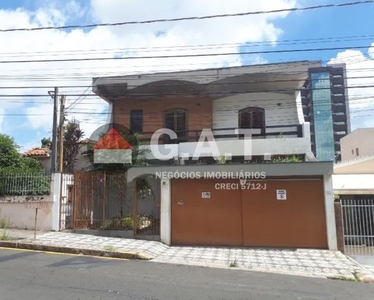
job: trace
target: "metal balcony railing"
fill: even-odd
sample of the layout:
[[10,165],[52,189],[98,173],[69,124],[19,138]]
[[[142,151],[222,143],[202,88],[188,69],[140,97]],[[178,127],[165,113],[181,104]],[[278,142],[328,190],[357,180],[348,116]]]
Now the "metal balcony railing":
[[[263,129],[256,129],[262,132],[257,134],[253,133],[252,137],[256,139],[264,139],[270,137],[277,137],[281,138],[294,137],[299,138],[303,137],[303,129],[301,124],[294,125],[285,125],[267,126]],[[187,142],[195,142],[199,141],[202,129],[198,130],[189,130],[176,132],[177,136],[177,139],[172,139],[168,136],[164,135],[160,137],[159,143],[168,144],[177,144]],[[245,133],[239,134],[236,132],[241,129],[238,128],[213,128],[212,131],[215,140],[234,139],[245,139]],[[142,142],[150,142],[153,132],[142,132],[139,139]]]

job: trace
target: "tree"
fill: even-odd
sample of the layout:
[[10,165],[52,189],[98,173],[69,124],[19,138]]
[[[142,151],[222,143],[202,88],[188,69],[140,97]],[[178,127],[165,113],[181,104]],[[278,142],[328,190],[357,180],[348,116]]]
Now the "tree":
[[[80,129],[80,125],[78,121],[72,120],[67,123],[64,127],[63,155],[63,172],[73,173],[75,165],[77,161],[77,157],[82,146],[81,142],[84,137],[84,132]],[[41,140],[42,147],[52,144],[51,139],[52,138],[46,137]],[[59,134],[57,131],[57,139],[59,142]]]
[[72,173],[77,160],[77,157],[82,146],[81,142],[84,137],[84,132],[80,128],[79,122],[74,120],[68,122],[64,127],[64,140],[63,144],[64,148],[63,153],[63,166],[64,172]]
[[46,137],[41,140],[41,145],[43,148],[48,147],[52,144],[52,142],[50,138],[46,138]]
[[43,169],[41,163],[33,158],[23,157],[21,153],[19,153],[19,146],[17,145],[12,137],[0,133],[0,172],[4,174],[13,173],[23,174],[28,173],[42,173]]
[[19,168],[21,165],[21,160],[22,156],[18,153],[19,146],[17,145],[12,137],[2,134],[0,134],[0,169],[5,169],[10,167]]

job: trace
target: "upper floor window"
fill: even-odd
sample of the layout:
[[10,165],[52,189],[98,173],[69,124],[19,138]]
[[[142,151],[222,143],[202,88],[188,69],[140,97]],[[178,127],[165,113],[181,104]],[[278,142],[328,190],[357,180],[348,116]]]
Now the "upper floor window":
[[265,122],[265,111],[263,108],[253,107],[249,107],[243,109],[239,111],[238,115],[239,119],[239,128],[246,129],[260,129],[261,131],[261,135],[265,134],[266,123]]
[[339,135],[345,135],[346,133],[346,131],[336,131],[336,134]]
[[130,129],[132,133],[142,133],[143,131],[143,111],[141,110],[131,110],[130,113]]
[[[175,132],[176,133],[179,140],[188,136],[187,127],[187,111],[179,109],[174,109],[176,110],[169,110],[164,113],[164,124],[165,128],[169,129]],[[171,143],[170,138],[166,138],[168,139],[167,143]]]

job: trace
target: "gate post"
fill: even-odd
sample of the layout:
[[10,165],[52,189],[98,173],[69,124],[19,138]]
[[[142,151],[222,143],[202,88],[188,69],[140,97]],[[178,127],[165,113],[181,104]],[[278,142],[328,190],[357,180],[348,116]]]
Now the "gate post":
[[337,247],[340,252],[344,253],[344,238],[343,225],[342,210],[342,206],[340,200],[336,200],[334,203],[335,215],[336,231],[337,235]]
[[52,205],[52,230],[55,231],[59,231],[60,229],[60,213],[61,209],[60,200],[61,186],[61,182],[62,174],[60,173],[53,173],[51,176],[51,191],[53,204]]

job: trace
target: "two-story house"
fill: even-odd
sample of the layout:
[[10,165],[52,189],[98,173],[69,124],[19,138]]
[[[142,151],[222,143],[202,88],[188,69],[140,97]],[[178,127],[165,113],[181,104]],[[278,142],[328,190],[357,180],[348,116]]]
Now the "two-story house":
[[[129,182],[146,174],[154,174],[159,181],[160,189],[161,242],[174,245],[223,245],[240,246],[337,248],[335,220],[331,178],[333,169],[333,162],[315,162],[312,155],[309,123],[305,122],[301,98],[301,91],[308,77],[309,68],[322,66],[320,61],[301,61],[286,63],[177,72],[98,78],[93,78],[93,92],[109,103],[112,123],[125,126],[135,133],[139,133],[144,141],[150,141],[154,133],[159,133],[158,145],[146,146],[152,151],[148,158],[155,163],[149,167],[132,167],[127,176]],[[210,149],[215,151],[202,153],[199,141],[205,128],[204,137],[211,131],[215,142]],[[268,163],[271,158],[290,155],[301,157],[301,162]],[[212,156],[233,161],[229,164],[214,163]],[[198,148],[200,155],[200,165],[191,160]],[[158,131],[165,128],[176,135],[171,137]],[[166,156],[160,160],[160,154]]]
[[[120,124],[141,135],[143,141],[148,141],[157,130],[164,128],[174,131],[177,135],[177,139],[172,139],[166,135],[160,136],[159,149],[165,148],[162,144],[174,144],[170,156],[182,158],[192,157],[202,130],[211,128],[221,156],[232,156],[233,161],[245,161],[244,156],[248,157],[269,159],[269,156],[297,155],[307,160],[314,159],[311,150],[309,123],[304,122],[300,91],[308,77],[308,68],[320,65],[320,62],[303,61],[294,63],[265,65],[181,72],[139,75],[118,77],[95,78],[93,84],[95,93],[110,103],[112,114],[112,123]],[[245,139],[238,138],[246,134],[244,129],[251,129],[251,153],[244,155]],[[201,157],[210,158],[212,153],[204,153]]]

